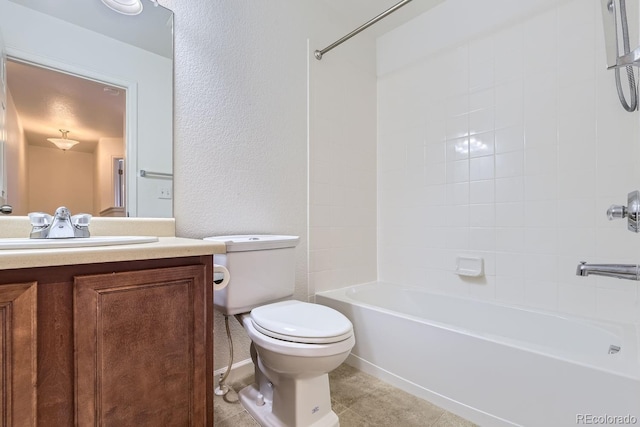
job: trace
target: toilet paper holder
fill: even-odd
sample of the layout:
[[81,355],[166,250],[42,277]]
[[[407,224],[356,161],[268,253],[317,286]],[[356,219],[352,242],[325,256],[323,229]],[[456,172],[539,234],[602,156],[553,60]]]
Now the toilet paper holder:
[[230,274],[228,270],[223,266],[218,264],[214,264],[213,277],[214,286],[214,290],[221,290],[225,288],[228,284],[230,279]]

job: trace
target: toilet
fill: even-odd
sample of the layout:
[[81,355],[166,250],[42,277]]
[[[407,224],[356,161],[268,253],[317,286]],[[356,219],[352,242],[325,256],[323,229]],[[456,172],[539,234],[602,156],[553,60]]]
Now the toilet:
[[262,426],[277,427],[327,427],[339,426],[338,416],[331,409],[328,373],[338,367],[348,356],[355,343],[352,324],[344,315],[328,307],[291,299],[295,285],[295,248],[299,241],[298,236],[264,235],[213,236],[204,239],[225,242],[226,254],[215,255],[214,263],[225,267],[229,273],[229,283],[221,289],[214,290],[214,307],[224,315],[235,315],[241,322],[252,342],[250,350],[255,369],[255,382],[239,391],[240,403]]

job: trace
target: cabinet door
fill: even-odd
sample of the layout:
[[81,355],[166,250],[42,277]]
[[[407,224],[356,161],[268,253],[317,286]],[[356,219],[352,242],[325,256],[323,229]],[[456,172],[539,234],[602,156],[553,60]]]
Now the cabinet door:
[[201,265],[76,277],[74,284],[74,317],[76,372],[76,426],[204,426],[206,422],[206,346],[205,313],[207,303],[205,297],[205,267]]
[[0,398],[0,423],[4,426],[36,426],[36,382],[37,374],[36,321],[37,289],[35,281],[28,283],[0,285],[0,384],[2,388]]

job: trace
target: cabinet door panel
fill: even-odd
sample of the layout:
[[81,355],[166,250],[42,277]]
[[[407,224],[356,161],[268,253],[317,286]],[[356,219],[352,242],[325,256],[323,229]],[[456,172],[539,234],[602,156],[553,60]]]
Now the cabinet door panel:
[[206,337],[204,320],[206,304],[203,265],[162,269],[76,277],[74,285],[74,322],[76,349],[76,383],[77,425],[124,426],[200,426],[206,423],[206,357],[204,348]]
[[73,407],[74,403],[74,385],[73,318],[73,290],[72,275],[66,280],[49,273],[46,277],[41,277],[38,281],[38,374],[37,399],[38,413],[38,427],[72,427],[74,423],[75,412]]
[[37,287],[34,281],[29,283],[4,285],[0,286],[0,385],[2,389],[0,408],[0,421],[3,426],[36,426],[36,387],[37,367],[36,340],[37,334],[36,323]]

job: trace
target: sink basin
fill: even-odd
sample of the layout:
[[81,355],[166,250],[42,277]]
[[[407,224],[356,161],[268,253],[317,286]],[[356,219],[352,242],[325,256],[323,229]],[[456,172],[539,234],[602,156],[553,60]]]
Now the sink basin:
[[159,238],[151,236],[96,236],[98,237],[80,238],[52,239],[9,238],[0,239],[0,250],[33,249],[66,248],[103,246],[122,245],[157,242]]

